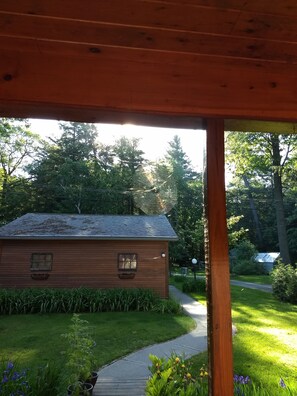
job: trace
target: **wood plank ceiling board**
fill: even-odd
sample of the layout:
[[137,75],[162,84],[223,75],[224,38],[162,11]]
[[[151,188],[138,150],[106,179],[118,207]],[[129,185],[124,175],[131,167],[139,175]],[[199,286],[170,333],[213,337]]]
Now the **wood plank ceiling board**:
[[112,112],[143,114],[154,114],[184,118],[217,116],[221,117],[284,120],[296,120],[297,30],[297,8],[294,0],[288,0],[272,5],[266,0],[261,1],[169,0],[114,0],[104,1],[90,0],[87,7],[81,0],[42,0],[21,0],[17,2],[2,0],[0,6],[0,110],[3,115],[9,114],[12,103],[18,112],[21,106],[24,114],[34,115],[36,106],[42,113],[54,117],[53,108],[62,116],[81,106],[81,120],[84,112],[89,120],[99,120],[101,116],[96,117],[96,113]]

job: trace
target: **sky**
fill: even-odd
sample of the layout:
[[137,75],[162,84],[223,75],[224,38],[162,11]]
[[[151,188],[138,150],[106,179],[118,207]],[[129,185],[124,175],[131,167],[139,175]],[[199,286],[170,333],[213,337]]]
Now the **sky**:
[[[168,142],[172,140],[175,134],[180,137],[182,148],[187,155],[194,169],[200,172],[203,168],[203,155],[205,144],[205,131],[200,130],[182,129],[173,129],[149,127],[138,126],[129,124],[122,125],[106,124],[97,124],[99,137],[99,141],[105,144],[111,144],[122,136],[129,138],[135,137],[141,139],[139,147],[145,154],[144,156],[149,160],[156,161],[164,156],[169,147]],[[46,138],[51,136],[55,137],[59,136],[60,132],[58,125],[58,121],[50,120],[31,119],[31,130]]]

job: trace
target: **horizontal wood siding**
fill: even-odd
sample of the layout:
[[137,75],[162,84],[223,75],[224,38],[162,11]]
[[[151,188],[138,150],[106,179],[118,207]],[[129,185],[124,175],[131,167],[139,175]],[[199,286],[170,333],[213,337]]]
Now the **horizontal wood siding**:
[[[129,287],[138,288],[152,288],[163,297],[168,297],[168,274],[167,255],[168,243],[163,241],[38,241],[28,240],[26,241],[3,241],[0,268],[0,287],[78,287],[83,286],[99,288]],[[51,276],[46,280],[35,280],[31,278],[30,262],[32,253],[53,253],[53,259],[52,270],[48,272]],[[138,265],[134,279],[121,279],[117,276],[124,271],[118,271],[118,253],[138,253]],[[166,258],[161,257],[162,252],[166,252]],[[39,271],[44,273],[47,271]]]

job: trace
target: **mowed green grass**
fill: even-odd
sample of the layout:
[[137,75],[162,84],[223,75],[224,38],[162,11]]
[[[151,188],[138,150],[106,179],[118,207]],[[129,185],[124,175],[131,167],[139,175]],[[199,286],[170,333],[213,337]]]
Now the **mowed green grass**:
[[[233,322],[237,328],[237,332],[233,339],[234,373],[241,375],[250,376],[253,381],[258,384],[262,384],[269,392],[271,396],[283,394],[278,386],[280,378],[283,378],[286,384],[290,384],[294,389],[297,396],[297,306],[295,306],[277,301],[271,294],[250,289],[232,286],[232,312]],[[202,364],[207,363],[207,353],[203,353],[192,358],[195,370],[199,370]],[[204,298],[203,293],[193,295],[196,299],[200,300]]]
[[[96,341],[95,356],[98,368],[124,355],[148,345],[161,342],[179,336],[193,329],[195,325],[193,320],[185,315],[162,314],[150,312],[106,312],[93,314],[81,314],[81,318],[89,322],[94,340]],[[51,361],[58,365],[63,364],[63,352],[65,348],[65,340],[61,337],[62,333],[68,332],[72,314],[57,314],[39,315],[22,315],[0,316],[0,331],[1,359],[16,361],[20,367],[32,368],[40,366]]]
[[239,280],[239,281],[255,283],[260,284],[267,284],[271,285],[272,283],[272,277],[269,275],[231,275],[231,279],[234,280]]

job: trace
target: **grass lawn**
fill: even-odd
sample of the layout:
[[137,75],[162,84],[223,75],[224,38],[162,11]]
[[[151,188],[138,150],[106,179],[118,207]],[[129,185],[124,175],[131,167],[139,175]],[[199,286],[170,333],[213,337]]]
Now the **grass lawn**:
[[[261,384],[269,391],[271,396],[282,394],[278,385],[280,377],[284,379],[286,383],[294,387],[294,395],[297,394],[297,307],[286,303],[278,302],[271,294],[250,289],[243,289],[240,287],[232,286],[232,310],[233,322],[237,328],[237,333],[234,339],[233,345],[234,349],[234,372],[244,376],[249,375],[255,383]],[[192,359],[195,370],[199,370],[201,366],[207,362],[207,353],[202,353]],[[202,294],[194,294],[193,297],[202,302],[206,297]]]
[[272,280],[271,276],[267,275],[231,275],[231,279],[233,280],[237,280],[241,281],[254,283],[261,284],[272,284]]
[[[168,339],[176,337],[189,331],[194,328],[194,321],[186,315],[179,315],[163,314],[148,312],[105,312],[93,314],[82,314],[81,318],[89,321],[96,344],[96,359],[99,367],[133,351],[154,343],[158,343]],[[17,361],[19,366],[32,368],[40,366],[49,361],[54,361],[59,366],[63,361],[64,340],[60,335],[68,331],[72,314],[57,314],[37,315],[22,315],[0,316],[0,333],[1,359]]]
[[[239,281],[255,283],[259,284],[270,285],[272,284],[272,280],[271,276],[267,275],[232,275],[231,273],[231,280],[239,280]],[[199,272],[195,273],[197,277],[205,277],[205,272]],[[194,279],[194,276],[192,272],[189,272],[187,276],[188,279]]]

